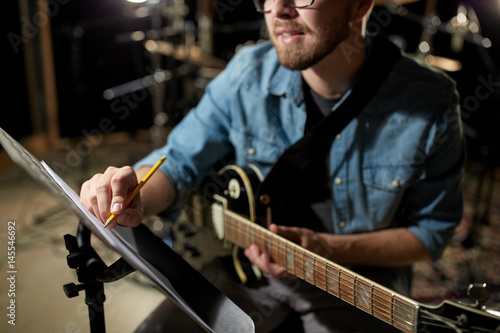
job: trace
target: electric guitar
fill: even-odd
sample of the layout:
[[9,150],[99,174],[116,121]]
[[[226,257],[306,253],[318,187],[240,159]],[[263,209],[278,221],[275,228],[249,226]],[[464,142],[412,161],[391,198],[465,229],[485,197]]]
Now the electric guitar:
[[[219,171],[216,186],[222,190],[212,196],[212,221],[216,234],[219,239],[231,242],[241,248],[246,248],[252,244],[256,244],[271,257],[273,261],[283,267],[290,273],[396,328],[406,333],[417,332],[481,332],[500,333],[500,314],[449,301],[445,301],[438,306],[430,306],[424,305],[361,276],[356,273],[318,255],[272,232],[258,224],[254,189],[256,180],[240,167],[229,165]],[[252,172],[258,174],[258,170],[253,168]],[[261,175],[256,181],[263,180]],[[241,268],[235,267],[243,274]],[[270,198],[259,198],[264,201]]]

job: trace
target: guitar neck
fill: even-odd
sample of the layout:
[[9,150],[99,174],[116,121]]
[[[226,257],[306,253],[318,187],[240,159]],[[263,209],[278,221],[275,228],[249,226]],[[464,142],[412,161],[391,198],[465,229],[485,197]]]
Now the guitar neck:
[[273,233],[257,224],[230,211],[225,211],[224,216],[224,238],[242,248],[246,248],[252,244],[256,244],[271,257],[274,262],[283,267],[290,273],[352,305],[391,325],[404,332],[416,332],[419,303],[412,300],[361,276],[314,253],[305,249],[294,243]]
[[[215,234],[220,240],[224,239],[242,248],[248,248],[251,244],[255,244],[269,255],[274,262],[285,268],[288,272],[330,294],[406,333],[426,332],[431,333],[454,332],[481,332],[496,333],[500,332],[500,316],[478,309],[446,301],[438,305],[424,305],[395,292],[327,259],[316,254],[262,227],[253,221],[257,220],[257,210],[253,186],[261,183],[264,176],[249,166],[250,175],[258,176],[257,183],[242,167],[228,165],[220,170],[213,184],[221,189],[212,195],[211,216]],[[270,217],[268,213],[261,212],[261,217]],[[245,277],[239,276],[242,281]]]

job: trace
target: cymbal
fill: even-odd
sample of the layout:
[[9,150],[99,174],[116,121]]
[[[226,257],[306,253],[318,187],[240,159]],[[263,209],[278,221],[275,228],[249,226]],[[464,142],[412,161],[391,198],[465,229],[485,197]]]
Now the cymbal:
[[461,61],[454,59],[430,54],[414,53],[408,55],[417,61],[424,63],[429,66],[448,72],[457,72],[463,70],[463,65]]
[[172,57],[177,60],[193,64],[194,66],[218,69],[224,69],[227,64],[228,63],[224,60],[202,52],[198,46],[194,46],[188,47],[184,45],[180,45],[176,46],[170,42],[148,40],[145,45],[146,49],[152,52],[157,52],[165,56]]
[[462,64],[459,60],[443,57],[432,55],[427,55],[424,60],[426,64],[445,71],[450,72],[456,72],[461,70],[463,66],[462,65]]
[[383,6],[387,5],[390,1],[394,2],[397,4],[403,5],[419,1],[421,0],[375,0],[375,5],[378,6]]

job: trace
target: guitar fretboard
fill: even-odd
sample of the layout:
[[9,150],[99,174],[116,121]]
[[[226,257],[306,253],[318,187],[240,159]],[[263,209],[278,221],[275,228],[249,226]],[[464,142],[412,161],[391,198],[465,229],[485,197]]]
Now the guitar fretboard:
[[418,303],[406,297],[396,293],[341,266],[299,246],[292,242],[263,228],[257,224],[227,210],[224,214],[224,238],[240,247],[245,248],[252,244],[256,244],[271,257],[273,261],[283,267],[290,273],[385,322],[406,333],[416,332],[416,324],[418,312]]

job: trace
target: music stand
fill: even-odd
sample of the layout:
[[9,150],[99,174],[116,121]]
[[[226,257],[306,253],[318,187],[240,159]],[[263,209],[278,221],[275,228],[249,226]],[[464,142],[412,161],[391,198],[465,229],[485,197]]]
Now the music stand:
[[[148,278],[182,310],[200,326],[208,332],[225,332],[229,333],[238,332],[254,332],[254,324],[250,317],[246,314],[159,238],[143,225],[136,228],[126,228],[104,229],[102,224],[79,202],[79,196],[45,163],[36,158],[0,127],[0,142],[13,161],[25,171],[43,188],[59,199],[80,218],[80,228],[84,228],[80,235],[82,239],[71,240],[71,236],[65,239],[67,247],[70,252],[68,265],[78,266],[78,260],[71,262],[71,253],[90,245],[85,240],[92,233],[109,247],[121,255],[121,259],[116,263],[120,268],[113,271],[122,271],[124,276],[131,271],[130,267],[141,272]],[[99,268],[93,270],[89,278],[95,280],[99,283],[113,281],[102,274],[110,269],[99,264]],[[97,322],[95,330],[104,331],[104,319],[100,318],[101,322]],[[89,253],[93,260],[99,261],[97,254]],[[93,292],[102,292],[98,284]],[[69,293],[78,291],[69,287]]]

